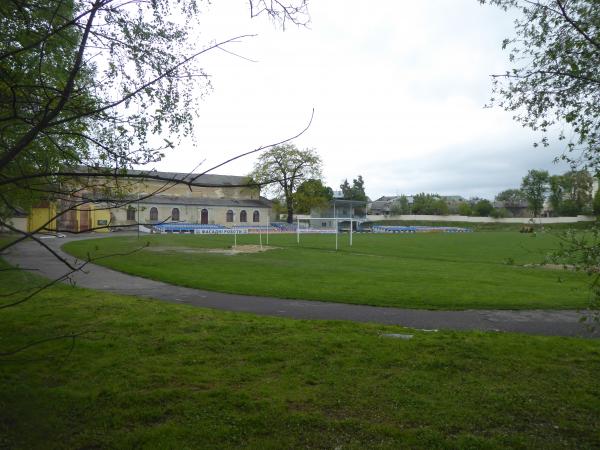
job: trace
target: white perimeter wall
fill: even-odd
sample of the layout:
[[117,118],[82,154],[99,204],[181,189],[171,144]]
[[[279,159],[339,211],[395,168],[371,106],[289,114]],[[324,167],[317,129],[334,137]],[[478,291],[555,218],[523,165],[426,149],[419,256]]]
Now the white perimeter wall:
[[[13,227],[21,231],[27,232],[28,230],[28,218],[26,217],[14,217],[8,219],[8,223]],[[4,228],[0,226],[0,231],[3,232],[13,232],[7,228]]]
[[457,222],[486,223],[531,223],[534,219],[536,224],[569,223],[592,221],[597,219],[593,216],[559,217],[541,218],[531,219],[533,218],[506,218],[496,219],[489,217],[478,217],[454,215],[398,215],[394,216],[372,215],[368,215],[367,219],[371,221],[396,220],[401,221],[434,221]]

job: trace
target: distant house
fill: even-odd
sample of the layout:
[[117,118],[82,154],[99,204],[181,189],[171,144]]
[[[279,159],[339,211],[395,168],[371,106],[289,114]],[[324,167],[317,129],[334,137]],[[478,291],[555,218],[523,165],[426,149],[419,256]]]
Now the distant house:
[[400,197],[397,196],[383,196],[370,203],[368,208],[370,214],[375,215],[382,215],[387,216],[391,214],[391,207],[394,201]]
[[447,196],[440,196],[440,198],[446,202],[449,206],[456,204],[462,203],[467,201],[465,198],[459,195],[451,195]]
[[527,201],[515,201],[511,202],[501,201],[494,201],[493,205],[495,209],[505,209],[509,211],[512,217],[520,218],[531,217],[531,214],[529,210],[529,206]]

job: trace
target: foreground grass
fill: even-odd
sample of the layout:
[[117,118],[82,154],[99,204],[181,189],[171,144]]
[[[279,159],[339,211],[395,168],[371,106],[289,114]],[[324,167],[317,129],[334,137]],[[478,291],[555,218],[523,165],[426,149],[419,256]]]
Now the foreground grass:
[[[527,235],[503,232],[460,234],[372,235],[355,235],[353,248],[348,246],[348,235],[340,237],[340,251],[334,252],[334,237],[330,235],[304,235],[299,248],[294,235],[270,235],[270,244],[279,248],[263,253],[230,255],[202,252],[207,248],[229,248],[233,243],[233,236],[164,235],[136,237],[130,236],[71,242],[64,246],[65,250],[82,258],[104,256],[132,251],[144,245],[149,247],[129,255],[100,259],[98,263],[129,273],[185,286],[234,293],[413,308],[448,309],[486,308],[505,309],[559,308],[570,309],[588,306],[587,278],[580,273],[523,266],[542,262],[546,254],[557,246],[557,237],[552,234]],[[255,235],[238,236],[238,244],[257,244],[259,237]]]
[[[240,447],[267,448],[416,448],[592,448],[600,446],[600,386],[597,376],[600,366],[600,341],[487,333],[415,332],[412,340],[385,339],[381,333],[407,333],[402,328],[340,322],[298,321],[212,311],[62,286],[51,288],[21,306],[0,310],[0,353],[49,337],[85,332],[72,343],[69,339],[50,341],[17,354],[0,358],[0,448],[229,448]],[[18,272],[0,272],[0,294],[38,284],[38,278]]]

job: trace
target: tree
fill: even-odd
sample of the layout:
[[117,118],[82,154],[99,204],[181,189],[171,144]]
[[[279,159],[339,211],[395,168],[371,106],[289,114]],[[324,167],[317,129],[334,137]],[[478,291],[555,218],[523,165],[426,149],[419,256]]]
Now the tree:
[[548,198],[554,212],[559,215],[561,214],[562,205],[564,200],[564,190],[562,176],[558,175],[554,175],[549,178],[549,189],[550,193]]
[[523,193],[520,189],[508,189],[503,191],[496,195],[495,200],[503,202],[507,205],[517,205],[526,200]]
[[[109,191],[116,198],[128,168],[158,161],[166,150],[173,149],[180,138],[192,135],[192,118],[199,112],[200,94],[210,88],[207,75],[202,68],[200,57],[210,51],[220,49],[246,36],[234,36],[219,42],[198,42],[194,32],[201,16],[197,0],[155,0],[151,2],[106,0],[13,0],[0,3],[0,174],[0,221],[4,220],[15,209],[30,206],[41,199],[75,199],[78,205],[90,201],[80,194],[88,187],[98,190],[100,177],[90,178],[90,172],[112,178]],[[249,0],[250,16],[267,15],[283,25],[287,22],[302,24],[307,13],[305,0],[291,0],[287,2],[266,2],[262,0]]]
[[489,3],[505,9],[519,10],[520,15],[515,22],[516,37],[503,41],[503,48],[509,49],[512,68],[503,74],[493,76],[494,95],[491,102],[515,113],[515,119],[525,126],[543,133],[540,143],[549,145],[548,133],[554,125],[565,125],[559,139],[566,140],[566,149],[562,157],[574,165],[583,165],[597,172],[600,162],[600,29],[600,11],[597,0],[480,0],[481,3]]
[[481,217],[488,217],[490,214],[494,209],[494,208],[490,201],[485,199],[481,199],[474,204],[473,209],[473,213],[478,216]]
[[595,193],[593,201],[593,212],[596,216],[600,216],[600,189]]
[[[0,3],[0,150],[0,227],[20,233],[20,237],[0,244],[0,252],[25,239],[32,239],[65,265],[67,273],[41,286],[33,286],[25,292],[13,293],[20,299],[0,302],[1,310],[21,304],[52,284],[69,279],[72,274],[83,269],[89,261],[72,263],[62,257],[34,235],[58,218],[78,207],[94,203],[109,207],[125,207],[133,201],[124,199],[131,167],[157,162],[166,150],[174,149],[179,139],[191,135],[193,130],[192,120],[199,110],[200,95],[210,88],[208,74],[203,70],[200,57],[213,50],[227,50],[226,46],[248,36],[240,35],[217,41],[199,42],[195,29],[204,17],[196,0],[119,1],[115,0],[11,0]],[[306,0],[285,0],[281,1],[249,0],[250,17],[265,15],[284,26],[288,21],[302,26],[307,20]],[[5,220],[17,210],[26,209],[41,200],[53,201],[61,207],[47,223],[29,232],[19,231]],[[242,156],[276,145],[272,144],[242,154],[198,174],[190,181],[156,176],[150,171],[135,174],[137,178],[160,179],[167,188],[181,182],[191,186],[202,186],[196,179],[205,173]]]
[[392,215],[397,215],[410,214],[410,208],[409,204],[408,199],[405,195],[401,195],[401,196],[397,198],[393,201],[391,206],[390,211]]
[[[596,0],[480,0],[481,3],[490,3],[507,9],[516,9],[521,13],[515,22],[516,38],[504,40],[503,48],[510,47],[510,60],[513,67],[504,74],[494,76],[494,96],[491,102],[515,113],[515,119],[525,126],[544,133],[540,141],[544,146],[549,144],[548,133],[554,125],[562,125],[565,131],[560,134],[559,138],[566,141],[566,147],[561,158],[571,163],[572,167],[588,169],[597,175],[600,171],[600,28],[600,9]],[[573,231],[564,233],[562,246],[555,255],[557,261],[569,260],[579,270],[587,272],[593,280],[590,286],[597,303],[600,299],[600,262],[598,255],[600,240],[600,229],[597,225],[592,231],[590,239]]]
[[294,196],[294,202],[295,210],[300,213],[310,213],[311,209],[326,206],[333,197],[333,190],[330,188],[322,184],[321,180],[313,179],[309,179],[300,184]]
[[430,194],[420,193],[413,197],[412,213],[417,215],[422,214],[426,215],[428,214],[432,214],[434,198]]
[[398,201],[398,204],[399,202],[401,208],[402,214],[410,214],[410,205],[408,199],[406,195],[401,195]]
[[489,216],[497,219],[510,217],[511,216],[510,211],[505,208],[495,208],[490,212]]
[[340,185],[344,198],[348,200],[367,201],[367,197],[364,188],[364,181],[361,175],[358,175],[358,178],[353,180],[352,186],[349,184],[347,179]]
[[447,215],[449,210],[447,203],[436,194],[429,194],[421,193],[414,196],[412,208],[412,214],[435,215]]
[[448,215],[449,213],[449,209],[448,205],[446,201],[440,198],[437,198],[433,203],[433,210],[432,214],[439,215]]
[[470,204],[466,202],[460,202],[458,205],[458,210],[457,210],[459,215],[467,216],[471,216],[472,212],[473,212]]
[[572,202],[576,214],[583,214],[587,213],[591,210],[593,179],[587,170],[572,170],[562,175],[567,201]]
[[344,179],[343,183],[340,185],[340,189],[342,192],[343,197],[346,199],[350,197],[351,195],[351,187],[347,179]]
[[287,212],[287,222],[292,224],[294,211],[294,197],[298,187],[302,182],[312,178],[321,178],[322,161],[314,149],[299,150],[294,144],[284,144],[273,148],[260,155],[251,175],[252,179],[261,184],[268,184],[273,191],[284,199]]
[[590,174],[584,169],[579,171],[570,171],[560,175],[554,175],[549,178],[549,187],[550,191],[549,200],[552,207],[556,214],[564,216],[574,216],[591,211],[592,193],[592,188],[593,180]]
[[538,217],[543,209],[544,203],[549,187],[549,175],[547,171],[537,170],[529,170],[528,174],[522,179],[521,189],[528,203],[530,209],[534,217]]

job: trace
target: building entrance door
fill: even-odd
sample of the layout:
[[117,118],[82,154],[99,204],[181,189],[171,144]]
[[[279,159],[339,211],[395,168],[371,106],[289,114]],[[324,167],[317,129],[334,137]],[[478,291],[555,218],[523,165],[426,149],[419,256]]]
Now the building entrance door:
[[79,231],[82,232],[88,231],[91,227],[91,214],[89,208],[89,206],[84,206],[78,211],[80,212]]
[[206,209],[202,209],[201,212],[201,219],[200,223],[203,224],[208,224],[208,210]]

